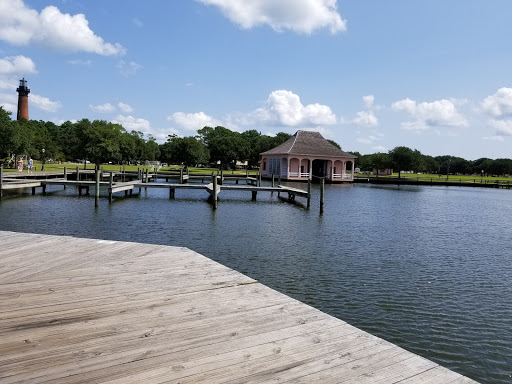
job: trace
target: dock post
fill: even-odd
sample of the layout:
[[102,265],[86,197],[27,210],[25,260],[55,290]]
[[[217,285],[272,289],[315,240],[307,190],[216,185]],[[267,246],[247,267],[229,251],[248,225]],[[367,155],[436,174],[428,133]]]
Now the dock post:
[[[63,178],[66,182],[67,178],[67,167],[64,167],[63,170]],[[66,184],[64,184],[63,187],[64,190],[66,190]]]
[[35,195],[36,188],[34,187],[32,187],[32,195]]
[[114,172],[110,171],[109,182],[109,202],[111,203],[113,199],[113,195],[112,191],[113,185],[113,173]]
[[170,188],[169,191],[169,199],[174,199],[175,197],[175,188]]
[[100,177],[100,173],[99,166],[97,166],[95,170],[95,207],[96,209],[99,205],[99,201]]
[[124,164],[122,170],[123,182],[127,181],[125,179],[125,166]]
[[76,181],[79,181],[80,179],[79,172],[79,168],[77,165],[76,170]]
[[3,164],[0,164],[0,198],[2,198],[2,192],[3,176]]
[[273,173],[272,175],[272,188],[274,188],[275,184],[275,177]]
[[257,191],[252,191],[252,200],[255,201],[256,201],[257,197]]
[[324,203],[325,185],[325,178],[321,178],[321,182],[320,199],[320,214],[323,214],[324,208]]
[[180,168],[180,184],[183,184],[183,168]]
[[217,178],[215,175],[213,178],[213,208],[216,209],[217,209]]
[[220,174],[220,185],[223,185],[223,169],[221,169]]
[[308,192],[307,203],[307,208],[310,208],[311,196],[311,178],[309,178],[308,181],[308,190],[307,188]]
[[261,172],[258,172],[258,187],[262,187],[261,186],[262,177]]

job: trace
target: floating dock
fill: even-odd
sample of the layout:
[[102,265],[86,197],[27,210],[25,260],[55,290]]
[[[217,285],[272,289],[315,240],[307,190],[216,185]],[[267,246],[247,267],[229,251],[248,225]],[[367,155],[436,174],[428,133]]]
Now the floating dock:
[[22,383],[149,383],[316,383],[402,383],[468,384],[476,382],[440,366],[267,287],[248,277],[188,249],[179,247],[0,231],[0,380],[1,384]]

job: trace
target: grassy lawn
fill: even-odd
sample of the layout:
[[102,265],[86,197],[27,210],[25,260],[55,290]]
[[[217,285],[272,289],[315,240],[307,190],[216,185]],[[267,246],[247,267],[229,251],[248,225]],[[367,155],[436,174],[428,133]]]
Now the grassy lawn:
[[[466,175],[449,175],[449,178],[445,175],[433,174],[404,174],[402,173],[400,177],[406,179],[412,180],[427,181],[433,181],[444,182],[448,181],[451,182],[474,183],[481,183],[512,182],[512,177],[498,177],[492,176],[482,177],[474,175],[464,176]],[[379,176],[379,178],[398,178],[398,173],[395,173],[391,176]],[[360,174],[355,177],[365,178],[372,177],[376,177],[373,175],[366,175]]]
[[[87,169],[88,170],[94,170],[96,165],[88,163],[85,167],[83,163],[45,163],[45,171],[63,172],[64,167],[71,171],[76,169],[77,166],[81,170]],[[217,168],[204,168],[188,167],[189,174],[210,174],[213,172],[217,173]],[[153,166],[133,165],[125,165],[124,168],[128,173],[130,171],[135,172],[139,169],[145,170],[148,169],[151,173],[154,168]],[[104,171],[121,171],[124,165],[103,164],[101,166]],[[184,167],[173,166],[168,167],[162,167],[158,168],[159,172],[178,172]],[[230,171],[225,170],[224,175],[228,175],[232,174],[239,175],[246,175],[246,170],[238,170]],[[38,161],[34,161],[34,166],[36,170],[36,173],[41,170],[42,163]],[[4,168],[4,172],[17,172],[17,169]],[[250,170],[249,175],[258,175],[258,170]],[[27,172],[26,163],[25,161],[25,167],[23,172]]]

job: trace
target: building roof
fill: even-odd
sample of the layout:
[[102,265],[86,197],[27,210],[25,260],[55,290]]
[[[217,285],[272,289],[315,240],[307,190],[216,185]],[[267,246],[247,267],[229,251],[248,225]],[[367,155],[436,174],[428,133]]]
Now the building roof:
[[261,153],[262,156],[277,155],[281,155],[285,154],[292,155],[302,155],[326,157],[343,157],[356,158],[357,156],[347,153],[336,147],[328,141],[318,132],[298,130],[292,137],[282,144],[268,151]]

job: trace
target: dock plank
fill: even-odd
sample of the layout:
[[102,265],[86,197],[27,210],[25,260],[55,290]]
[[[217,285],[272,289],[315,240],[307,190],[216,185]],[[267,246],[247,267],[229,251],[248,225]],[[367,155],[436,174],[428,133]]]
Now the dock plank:
[[5,383],[260,383],[313,383],[441,383],[476,383],[471,380],[297,301],[186,248],[91,239],[17,233],[0,231],[0,354],[0,382]]

